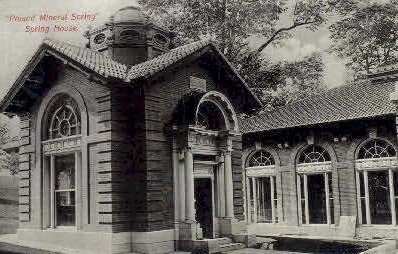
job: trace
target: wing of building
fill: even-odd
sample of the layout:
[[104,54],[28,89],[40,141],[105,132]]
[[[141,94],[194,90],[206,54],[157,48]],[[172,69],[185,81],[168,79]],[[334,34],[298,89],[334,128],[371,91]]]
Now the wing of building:
[[[200,41],[173,48],[171,32],[148,19],[137,7],[125,7],[116,12],[107,23],[86,33],[88,44],[84,47],[46,38],[0,104],[0,110],[9,115],[18,115],[21,120],[19,155],[19,242],[31,241],[102,253],[163,253],[200,248],[213,252],[254,245],[258,236],[304,234],[308,236],[346,238],[375,236],[396,238],[398,188],[396,116],[396,106],[390,99],[398,69],[383,69],[365,81],[334,89],[323,95],[305,100],[273,111],[254,115],[263,106],[236,71],[212,42]],[[242,113],[251,116],[241,120]]]

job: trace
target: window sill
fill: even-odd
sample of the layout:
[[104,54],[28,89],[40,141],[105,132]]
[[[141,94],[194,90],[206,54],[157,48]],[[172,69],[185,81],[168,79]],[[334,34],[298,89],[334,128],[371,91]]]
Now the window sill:
[[77,232],[77,230],[76,226],[57,226],[59,227],[52,228],[48,228],[44,229],[45,231],[62,232]]
[[334,224],[301,224],[298,226],[303,227],[325,227],[332,228],[336,228],[338,227]]
[[369,224],[361,224],[357,227],[362,228],[369,228],[386,229],[394,229],[398,228],[398,225],[394,225],[390,224],[392,225],[386,224],[385,225],[379,224],[373,224],[367,225]]

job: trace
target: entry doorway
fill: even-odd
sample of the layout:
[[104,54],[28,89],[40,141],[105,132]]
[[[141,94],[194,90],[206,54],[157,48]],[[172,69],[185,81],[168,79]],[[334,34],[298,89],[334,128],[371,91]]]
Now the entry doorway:
[[211,178],[195,178],[194,184],[195,192],[195,212],[196,210],[195,219],[202,229],[204,238],[213,238],[213,199],[212,182]]
[[325,186],[324,178],[322,174],[308,175],[308,193],[309,215],[309,223],[314,224],[323,224],[327,223],[326,201]]

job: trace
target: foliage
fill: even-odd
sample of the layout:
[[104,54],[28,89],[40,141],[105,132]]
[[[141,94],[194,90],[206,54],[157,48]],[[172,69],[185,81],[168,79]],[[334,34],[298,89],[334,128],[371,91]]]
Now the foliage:
[[378,66],[397,62],[398,58],[398,2],[395,0],[391,0],[379,2],[367,0],[365,1],[352,1],[345,1],[345,5],[337,10],[342,16],[340,20],[330,26],[331,36],[333,43],[332,49],[336,51],[339,55],[347,60],[347,65],[355,71],[365,71],[369,73]]
[[[283,40],[292,36],[288,33],[300,27],[315,30],[327,20],[327,14],[338,5],[340,0],[297,0],[293,6],[286,0],[194,0],[190,1],[182,0],[139,0],[138,2],[148,11],[150,16],[161,24],[169,26],[176,34],[177,39],[181,44],[200,39],[209,39],[213,40],[230,61],[252,87],[256,87],[262,93],[274,94],[274,91],[285,90],[282,86],[290,84],[286,81],[290,76],[281,76],[289,74],[281,67],[293,68],[286,63],[273,65],[261,56],[264,51],[269,45],[280,45]],[[281,99],[276,105],[285,102],[290,102],[292,98],[301,98],[303,93],[309,93],[309,90],[304,92],[296,91],[301,95],[292,95],[285,99]],[[257,48],[250,48],[249,43],[254,37],[259,39],[260,43]],[[281,19],[283,15],[288,15],[289,19],[285,26],[281,26]],[[295,88],[303,88],[296,79],[291,79]],[[306,67],[312,67],[310,63],[304,66],[302,73],[307,71]],[[309,73],[316,71],[322,72],[322,68],[317,68]],[[300,66],[296,66],[295,71],[299,72]],[[304,63],[303,59],[297,63]]]
[[8,117],[2,114],[0,116],[0,145],[4,144],[8,142],[10,137],[9,136],[10,129],[9,128],[9,122]]
[[267,106],[269,109],[291,103],[291,102],[303,99],[307,97],[322,93],[326,90],[326,86],[323,83],[323,75],[322,71],[324,66],[321,55],[318,52],[303,59],[290,62],[282,62],[274,65],[265,72],[266,77],[272,76],[273,82],[273,86],[268,89],[263,89],[260,87],[255,87],[253,88],[258,95]]
[[[0,166],[10,170],[11,175],[18,173],[19,160],[17,155],[15,156],[11,156],[2,150],[0,150]],[[2,114],[0,116],[0,146],[5,144],[10,141],[10,136],[9,121],[8,117]]]

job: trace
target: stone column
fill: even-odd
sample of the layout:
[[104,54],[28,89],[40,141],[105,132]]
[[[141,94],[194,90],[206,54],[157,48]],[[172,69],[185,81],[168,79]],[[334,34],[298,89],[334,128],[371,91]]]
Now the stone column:
[[195,222],[194,197],[194,184],[193,163],[193,157],[192,153],[191,148],[187,148],[185,152],[185,218],[188,223],[191,222]]
[[220,218],[224,218],[225,216],[225,188],[224,179],[225,181],[224,172],[224,167],[225,169],[224,162],[224,158],[222,155],[219,162],[218,175],[218,199],[219,203],[218,205],[219,209],[219,213],[218,217]]
[[228,218],[233,218],[234,216],[233,194],[233,187],[232,168],[232,164],[231,151],[226,151],[224,155],[224,160],[225,170],[224,174],[225,180],[225,217]]
[[[185,192],[185,172],[184,161],[182,160],[178,160],[178,164],[179,180],[179,186],[178,188],[180,201],[179,199],[179,210],[180,220],[183,221],[185,220],[185,201],[186,197]],[[181,158],[183,154],[181,152]]]
[[185,210],[185,221],[180,224],[179,231],[179,248],[182,250],[192,250],[193,246],[193,241],[197,239],[197,227],[195,219],[194,196],[194,186],[193,157],[192,153],[191,148],[188,147],[184,154],[184,161],[181,165],[180,171],[181,173],[179,181],[181,181],[184,176],[184,181],[183,186],[180,187],[181,192],[186,192],[181,196],[185,196],[185,200],[182,200],[181,205],[181,211]]

